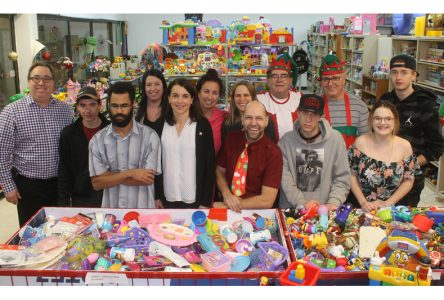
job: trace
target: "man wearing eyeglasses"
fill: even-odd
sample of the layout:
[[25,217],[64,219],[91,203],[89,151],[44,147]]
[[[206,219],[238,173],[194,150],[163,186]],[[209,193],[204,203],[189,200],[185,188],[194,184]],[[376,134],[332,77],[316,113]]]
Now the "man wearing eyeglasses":
[[161,156],[160,139],[153,129],[134,121],[133,116],[135,89],[129,82],[116,82],[110,88],[108,94],[108,104],[111,124],[94,135],[89,144],[89,170],[93,188],[97,190],[103,190],[102,207],[113,208],[161,208],[161,200],[155,200],[154,178],[161,173]]
[[[400,125],[399,136],[408,140],[412,146],[415,155],[419,164],[423,168],[431,161],[438,160],[444,151],[444,145],[439,118],[438,109],[437,96],[432,92],[413,85],[418,75],[416,68],[416,60],[412,57],[405,54],[394,56],[390,61],[390,79],[394,88],[391,92],[384,94],[380,99],[385,99],[394,103],[399,113],[400,121]],[[420,194],[424,187],[424,175],[415,176],[414,186],[407,195],[403,198],[402,203],[404,205],[416,206],[420,200]]]
[[258,100],[263,103],[274,122],[277,137],[280,138],[287,132],[292,131],[294,123],[297,118],[297,109],[300,101],[301,93],[295,90],[291,90],[291,86],[295,87],[297,79],[297,66],[293,59],[286,53],[278,55],[277,59],[272,61],[267,72],[267,84],[269,91],[257,95]]
[[342,135],[345,141],[347,149],[352,145],[357,136],[361,135],[368,132],[368,117],[369,113],[367,107],[363,101],[345,92],[346,75],[345,72],[345,62],[340,62],[336,55],[328,55],[323,58],[319,72],[319,79],[321,82],[325,104],[324,114],[326,119],[334,129],[338,130]]
[[49,64],[42,62],[36,62],[29,68],[28,77],[29,95],[6,106],[0,115],[0,183],[3,187],[7,201],[17,206],[20,227],[43,206],[56,206],[58,197],[57,190],[57,169],[59,161],[59,141],[61,130],[73,121],[73,111],[70,106],[52,97],[52,93],[55,89],[54,70]]
[[101,207],[102,197],[102,191],[95,191],[92,186],[89,174],[88,144],[94,135],[110,123],[100,112],[102,106],[100,98],[94,86],[85,86],[78,93],[76,99],[76,108],[80,116],[74,123],[64,128],[61,134],[59,151],[60,159],[58,170],[58,187],[59,197],[58,202],[59,206],[90,207]]

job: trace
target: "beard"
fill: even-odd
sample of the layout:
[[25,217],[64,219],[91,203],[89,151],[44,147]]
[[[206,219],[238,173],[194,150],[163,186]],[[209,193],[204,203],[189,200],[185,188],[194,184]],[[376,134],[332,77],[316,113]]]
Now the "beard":
[[[132,118],[133,114],[133,112],[132,111],[127,114],[114,114],[116,115],[110,114],[111,124],[114,126],[122,128],[127,126],[130,122]],[[123,117],[123,119],[116,119],[119,117]]]

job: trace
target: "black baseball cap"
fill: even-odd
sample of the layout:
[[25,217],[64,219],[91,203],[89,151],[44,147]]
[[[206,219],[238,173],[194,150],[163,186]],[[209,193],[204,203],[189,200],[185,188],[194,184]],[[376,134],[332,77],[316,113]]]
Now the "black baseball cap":
[[95,88],[91,86],[86,86],[82,88],[81,89],[77,95],[76,100],[77,103],[80,99],[94,99],[92,100],[100,101],[100,98]]
[[415,58],[409,55],[405,54],[401,54],[393,57],[390,61],[390,69],[392,69],[398,67],[402,67],[410,69],[416,72],[416,62]]
[[324,99],[321,97],[317,95],[313,94],[305,94],[301,97],[299,105],[298,110],[308,111],[322,115],[324,112]]

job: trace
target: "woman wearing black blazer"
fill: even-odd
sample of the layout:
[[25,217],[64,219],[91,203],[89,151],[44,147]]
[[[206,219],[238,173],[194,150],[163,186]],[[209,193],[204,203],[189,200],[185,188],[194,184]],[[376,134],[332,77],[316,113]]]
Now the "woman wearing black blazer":
[[161,133],[163,186],[164,196],[163,203],[165,208],[188,208],[211,207],[215,182],[215,166],[214,147],[212,131],[209,121],[201,115],[194,87],[188,80],[180,78],[170,83],[167,90],[168,100],[165,116],[165,122]]

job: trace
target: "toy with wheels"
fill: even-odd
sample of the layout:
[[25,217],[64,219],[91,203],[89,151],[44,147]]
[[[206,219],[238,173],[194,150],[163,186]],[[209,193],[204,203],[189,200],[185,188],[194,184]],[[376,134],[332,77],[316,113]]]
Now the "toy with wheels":
[[403,232],[399,230],[394,230],[388,237],[383,239],[376,249],[381,256],[387,259],[373,260],[378,262],[372,262],[368,273],[370,281],[370,285],[390,285],[417,286],[430,285],[431,281],[429,274],[431,261],[427,250],[419,238],[413,232]]

